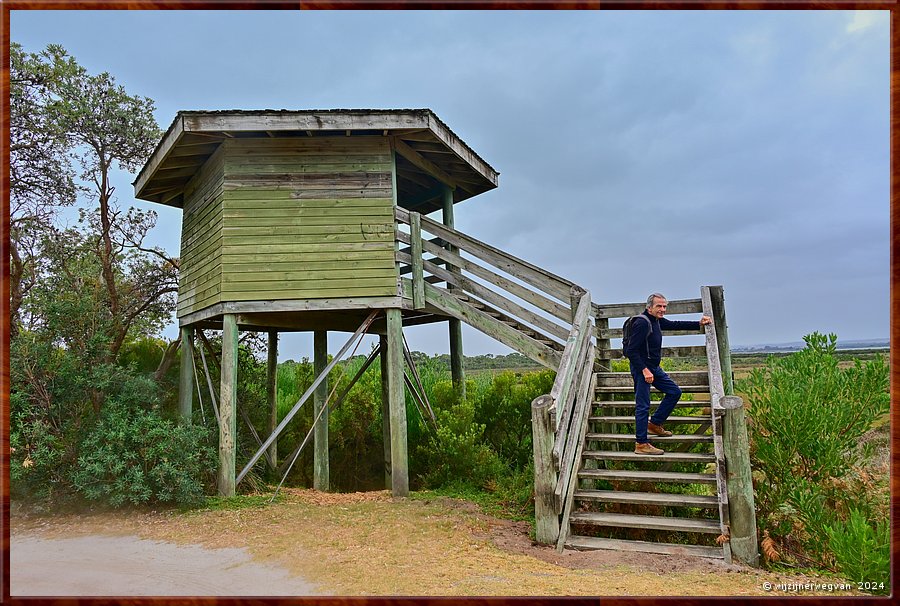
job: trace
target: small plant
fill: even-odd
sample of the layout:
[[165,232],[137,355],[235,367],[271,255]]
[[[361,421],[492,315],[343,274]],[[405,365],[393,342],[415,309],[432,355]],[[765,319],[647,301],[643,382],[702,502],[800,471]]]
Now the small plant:
[[856,509],[852,509],[847,520],[824,528],[829,542],[829,546],[839,570],[850,580],[861,584],[864,590],[887,594],[890,576],[890,526],[889,517],[872,524],[863,513]]

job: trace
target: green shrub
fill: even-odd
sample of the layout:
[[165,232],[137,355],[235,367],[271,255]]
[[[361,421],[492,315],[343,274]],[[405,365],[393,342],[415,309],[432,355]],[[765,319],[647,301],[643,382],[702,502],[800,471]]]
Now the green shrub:
[[824,535],[824,528],[835,528],[855,510],[875,519],[885,511],[883,500],[873,496],[887,489],[862,470],[860,439],[889,408],[888,371],[884,358],[879,356],[865,362],[857,360],[851,368],[840,369],[836,352],[836,336],[814,333],[805,337],[806,346],[802,351],[783,357],[769,356],[764,366],[752,370],[748,378],[738,382],[737,390],[746,395],[749,403],[749,432],[759,532],[766,531],[810,562],[828,566],[836,543]]
[[125,384],[120,392],[109,397],[98,420],[80,443],[78,462],[71,479],[74,489],[85,498],[117,507],[127,504],[161,503],[196,504],[204,499],[204,481],[210,480],[215,469],[214,453],[208,431],[201,426],[176,424],[153,410],[154,392],[152,382],[147,379],[134,378]]
[[870,583],[875,586],[866,588],[874,593],[888,593],[890,574],[890,518],[884,518],[875,523],[870,522],[863,512],[852,509],[846,521],[824,527],[829,543],[830,548],[840,572],[853,582]]
[[[435,411],[437,419],[437,430],[421,443],[416,454],[421,458],[422,478],[426,486],[433,487],[456,482],[470,483],[476,486],[482,487],[504,472],[504,467],[499,457],[484,441],[485,426],[475,422],[475,409],[471,400],[454,402],[447,408],[437,408]],[[451,381],[446,381],[435,385],[435,400],[439,402],[444,394],[453,393]]]
[[532,447],[531,403],[536,397],[550,392],[556,373],[550,369],[525,373],[503,372],[494,376],[492,380],[484,389],[469,396],[475,403],[475,421],[485,426],[484,441],[509,466],[519,469],[527,465],[533,458]]

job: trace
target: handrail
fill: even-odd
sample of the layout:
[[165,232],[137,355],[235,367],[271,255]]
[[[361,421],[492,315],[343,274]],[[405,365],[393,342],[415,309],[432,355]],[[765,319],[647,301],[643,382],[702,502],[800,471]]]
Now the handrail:
[[[426,217],[422,215],[421,220],[422,229],[490,264],[522,280],[531,286],[564,302],[569,303],[570,289],[576,285],[572,282],[549,272],[496,248]],[[399,207],[395,207],[395,218],[400,222],[409,225],[411,212]]]
[[[414,309],[425,309],[427,305],[460,318],[506,342],[519,344],[523,353],[554,367],[558,371],[549,397],[551,404],[541,410],[556,422],[546,424],[554,434],[550,456],[553,480],[539,484],[548,491],[546,502],[553,502],[553,516],[563,515],[563,523],[555,540],[562,546],[568,531],[568,517],[571,512],[595,382],[593,366],[595,356],[593,310],[589,292],[575,284],[460,232],[413,212],[398,207],[394,210],[398,226],[395,232],[395,241],[408,246],[396,248],[395,260],[406,265],[400,275],[411,273],[411,279],[401,278],[400,286],[403,296],[413,298]],[[511,295],[545,313],[548,318],[523,306],[504,295]],[[431,280],[447,284],[447,290],[431,286]],[[490,287],[475,281],[470,275],[486,281]],[[399,224],[409,225],[409,233],[400,230]],[[559,344],[554,351],[541,343]],[[463,257],[464,253],[488,266]],[[423,237],[423,231],[432,234],[432,238]]]
[[[729,510],[727,486],[725,457],[722,432],[722,415],[727,407],[731,407],[733,397],[726,398],[722,376],[716,328],[714,323],[705,325],[705,333],[707,354],[711,412],[714,452],[717,462],[716,482],[720,516],[720,530],[723,537],[729,537]],[[701,297],[703,314],[712,318],[713,312],[709,286],[703,286],[701,290]],[[731,562],[730,547],[727,540],[722,543],[726,561]]]
[[[394,235],[399,245],[395,253],[397,263],[402,264],[401,275],[411,274],[414,309],[424,309],[423,283],[445,283],[447,291],[472,305],[475,310],[490,310],[482,320],[489,323],[514,321],[516,329],[535,339],[539,350],[547,349],[540,358],[557,361],[569,335],[577,301],[572,292],[582,293],[583,289],[566,280],[467,235],[411,211],[397,207],[394,212],[398,225]],[[402,224],[409,225],[409,234],[398,228]],[[585,312],[586,317],[591,316],[589,307]]]

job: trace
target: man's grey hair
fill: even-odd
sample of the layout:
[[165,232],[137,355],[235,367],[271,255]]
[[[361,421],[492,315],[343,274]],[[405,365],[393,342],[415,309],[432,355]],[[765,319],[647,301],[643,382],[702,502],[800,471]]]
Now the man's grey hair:
[[652,293],[647,299],[647,309],[651,308],[655,299],[662,299],[667,301],[667,298],[663,295],[659,293]]

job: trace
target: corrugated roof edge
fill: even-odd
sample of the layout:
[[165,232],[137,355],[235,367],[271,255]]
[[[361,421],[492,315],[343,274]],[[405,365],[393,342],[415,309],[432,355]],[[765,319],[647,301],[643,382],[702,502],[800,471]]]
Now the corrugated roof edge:
[[273,109],[243,110],[239,109],[221,110],[180,110],[158,142],[154,149],[131,185],[134,186],[146,169],[150,159],[154,157],[178,121],[187,115],[229,114],[256,115],[279,113],[292,114],[339,113],[378,113],[382,114],[403,113],[421,113],[432,117],[458,139],[461,144],[498,176],[500,173],[485,160],[429,108],[385,109],[307,109],[303,110]]

